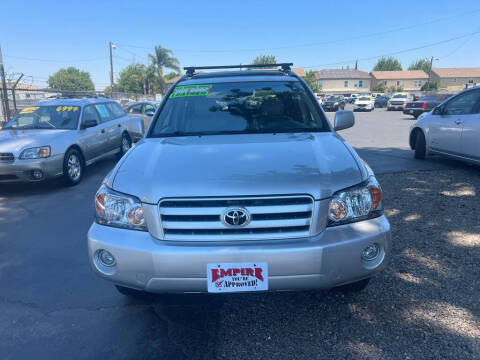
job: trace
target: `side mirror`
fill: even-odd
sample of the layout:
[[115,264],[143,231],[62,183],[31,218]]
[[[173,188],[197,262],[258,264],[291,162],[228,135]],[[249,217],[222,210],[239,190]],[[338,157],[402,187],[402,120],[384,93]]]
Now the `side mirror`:
[[443,111],[442,107],[441,106],[437,106],[437,108],[436,106],[432,112],[433,115],[442,115]]
[[146,114],[147,116],[151,117],[156,113],[153,111],[147,111]]
[[83,123],[83,124],[82,128],[84,129],[94,127],[98,125],[98,122],[95,120],[85,120]]
[[344,110],[340,110],[335,113],[334,124],[334,130],[337,131],[349,128],[354,126],[355,121],[354,119],[354,115],[352,111]]

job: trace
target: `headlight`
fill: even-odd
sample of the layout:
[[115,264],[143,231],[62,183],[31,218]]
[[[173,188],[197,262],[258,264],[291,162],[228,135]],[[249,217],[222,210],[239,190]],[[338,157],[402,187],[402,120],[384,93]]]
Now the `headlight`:
[[96,194],[95,199],[95,220],[98,224],[135,230],[144,231],[148,231],[143,212],[143,208],[140,200],[135,197],[117,192],[110,189],[106,186],[102,185]]
[[41,146],[43,147],[38,147],[26,149],[21,153],[20,158],[21,159],[31,159],[46,158],[50,156],[51,154],[51,150],[50,146]]
[[382,200],[382,194],[380,186],[373,176],[368,181],[360,185],[337,192],[332,198],[329,205],[328,216],[328,226],[332,226],[364,220],[380,216],[383,212],[381,200]]

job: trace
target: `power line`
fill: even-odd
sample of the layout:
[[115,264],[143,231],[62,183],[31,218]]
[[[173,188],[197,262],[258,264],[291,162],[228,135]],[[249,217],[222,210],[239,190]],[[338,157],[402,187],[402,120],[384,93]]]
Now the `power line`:
[[448,39],[411,48],[405,49],[390,53],[386,53],[369,57],[363,58],[359,58],[342,61],[336,62],[317,65],[305,66],[300,66],[307,69],[313,68],[329,66],[334,65],[339,65],[351,63],[357,60],[360,61],[366,61],[380,58],[384,56],[391,56],[400,54],[408,52],[422,49],[450,42],[467,37],[473,36],[474,35],[480,33],[480,30],[478,30],[473,32]]
[[[172,51],[179,52],[211,53],[247,52],[254,51],[267,51],[289,49],[308,47],[331,44],[366,38],[373,37],[420,27],[434,23],[469,15],[480,12],[480,9],[476,9],[464,12],[455,15],[434,19],[422,23],[390,29],[388,30],[350,37],[330,40],[319,42],[304,44],[287,46],[273,47],[234,49],[224,49],[220,50],[216,49],[201,50],[181,49],[172,49]],[[123,44],[116,44],[120,46],[148,50],[152,50],[151,47]]]
[[5,57],[14,59],[32,61],[44,62],[61,63],[66,63],[87,62],[91,62],[103,60],[107,60],[107,57],[102,57],[86,59],[64,60],[44,59],[38,58],[22,57],[9,55],[5,55]]

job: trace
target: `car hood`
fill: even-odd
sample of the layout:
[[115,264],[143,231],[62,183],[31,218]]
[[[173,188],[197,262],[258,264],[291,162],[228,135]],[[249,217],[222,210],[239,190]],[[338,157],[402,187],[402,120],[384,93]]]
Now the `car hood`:
[[117,166],[109,180],[109,184],[114,190],[137,196],[145,203],[157,203],[160,199],[170,197],[244,196],[265,195],[310,194],[316,199],[328,198],[336,191],[362,182],[362,172],[349,147],[333,132],[309,134],[270,134],[238,135],[145,139],[132,149]]
[[53,141],[57,138],[70,131],[71,130],[49,130],[45,129],[33,130],[35,129],[27,130],[16,130],[4,129],[0,131],[0,152],[10,152],[17,156],[23,149],[48,145],[52,146]]

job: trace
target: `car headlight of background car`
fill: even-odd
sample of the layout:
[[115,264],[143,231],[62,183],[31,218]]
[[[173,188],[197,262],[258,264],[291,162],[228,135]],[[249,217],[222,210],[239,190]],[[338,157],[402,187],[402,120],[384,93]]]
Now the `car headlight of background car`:
[[51,154],[51,150],[50,146],[43,146],[41,147],[37,147],[25,149],[20,155],[20,159],[31,159],[46,158],[50,156]]
[[382,202],[382,192],[378,183],[374,177],[370,177],[367,181],[359,185],[335,193],[330,201],[328,215],[328,226],[333,226],[374,218],[379,216],[383,213]]
[[143,231],[148,231],[146,222],[144,216],[142,204],[138,198],[117,192],[109,188],[103,184],[95,195],[95,221],[99,224],[109,226],[129,229]]

